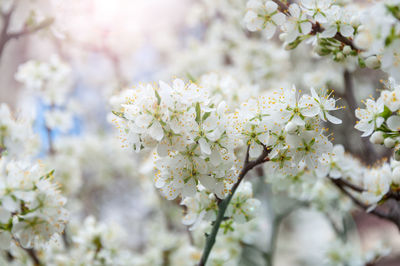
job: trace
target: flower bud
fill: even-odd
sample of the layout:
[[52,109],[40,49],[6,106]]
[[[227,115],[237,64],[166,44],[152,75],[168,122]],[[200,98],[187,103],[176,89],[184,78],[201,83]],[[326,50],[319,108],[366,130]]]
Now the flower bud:
[[394,158],[396,161],[400,161],[400,147],[397,147],[394,153]]
[[285,127],[285,131],[289,134],[294,134],[296,131],[297,130],[297,126],[294,122],[290,121],[290,123],[289,121]]
[[370,142],[374,144],[383,144],[384,140],[383,132],[381,131],[377,131],[375,132],[374,132],[370,138]]
[[285,33],[281,33],[280,35],[279,33],[279,38],[281,41],[285,41],[286,39],[287,34]]
[[341,61],[345,58],[344,54],[342,52],[338,52],[335,57],[336,57],[336,60]]
[[343,54],[347,55],[351,53],[352,49],[350,46],[346,45],[347,46],[344,46],[343,50]]
[[361,31],[365,30],[365,26],[364,25],[360,25],[358,28],[358,32],[363,32]]
[[363,27],[359,25],[362,23],[360,21],[359,16],[353,16],[351,19],[350,24],[354,27],[359,27],[357,26]]
[[392,148],[396,145],[396,141],[392,138],[389,138],[389,137],[385,139],[384,142],[384,146],[388,148]]
[[371,56],[369,57],[365,60],[366,67],[367,66],[369,68],[375,69],[380,67],[381,65],[380,61],[379,60],[376,56]]
[[392,172],[392,181],[397,184],[400,184],[400,167],[395,167]]

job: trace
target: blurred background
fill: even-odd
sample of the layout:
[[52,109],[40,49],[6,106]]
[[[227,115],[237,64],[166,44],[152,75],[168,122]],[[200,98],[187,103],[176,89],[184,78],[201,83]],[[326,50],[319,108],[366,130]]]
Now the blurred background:
[[[295,85],[299,88],[320,87],[334,89],[336,95],[342,99],[339,103],[348,107],[339,114],[344,123],[333,131],[336,143],[341,143],[364,163],[370,165],[390,155],[390,151],[374,147],[367,141],[362,140],[352,127],[355,123],[354,109],[360,105],[360,100],[376,94],[385,76],[378,71],[352,69],[352,64],[343,65],[314,55],[307,44],[302,43],[298,50],[286,51],[278,38],[267,41],[257,34],[248,32],[242,22],[246,7],[246,0],[0,0],[2,29],[0,37],[0,101],[8,104],[17,116],[33,119],[33,127],[40,140],[37,158],[55,169],[74,219],[81,221],[90,215],[106,225],[117,224],[123,232],[119,240],[138,260],[132,265],[165,265],[166,250],[172,253],[187,242],[186,228],[180,222],[183,211],[179,204],[161,199],[154,188],[151,176],[152,164],[148,158],[140,158],[128,150],[122,148],[110,118],[110,112],[120,99],[116,96],[123,90],[141,82],[171,81],[174,76],[195,80],[210,72],[233,77],[235,86],[250,88],[259,91]],[[282,193],[272,194],[269,187],[254,190],[255,196],[264,203],[251,244],[263,248],[269,244],[267,240],[275,229],[280,232],[277,244],[276,265],[321,265],[326,259],[326,253],[336,236],[331,224],[335,219],[335,213],[328,217],[314,208],[307,208]],[[355,211],[345,219],[353,240],[348,246],[339,245],[338,249],[345,251],[354,248],[362,252],[377,246],[391,249],[390,255],[373,265],[400,265],[400,236],[395,226],[362,212]],[[62,94],[64,98],[59,102],[49,104],[39,91],[30,89],[17,76],[19,66],[31,60],[38,62],[56,62],[56,66],[64,68],[64,89],[54,88],[54,94]],[[234,258],[233,262],[228,259],[220,265],[263,265],[243,242],[241,235],[231,252],[223,255]],[[46,112],[54,109],[66,112],[53,122],[58,126],[51,126],[46,119]],[[278,215],[283,217],[279,229],[273,228],[272,217]],[[370,1],[360,1],[361,6]]]

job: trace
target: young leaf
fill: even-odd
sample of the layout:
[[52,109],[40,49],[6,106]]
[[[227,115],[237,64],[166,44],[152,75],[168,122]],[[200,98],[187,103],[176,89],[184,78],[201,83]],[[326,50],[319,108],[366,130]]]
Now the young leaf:
[[123,112],[113,111],[112,112],[113,114],[121,118],[125,118]]
[[201,121],[201,111],[200,104],[201,103],[197,102],[195,107],[196,113],[196,121],[199,125]]
[[155,92],[155,97],[156,95],[158,105],[160,105],[161,101],[161,98],[156,89]]
[[207,112],[203,115],[202,120],[203,121],[204,121],[210,116],[211,112]]

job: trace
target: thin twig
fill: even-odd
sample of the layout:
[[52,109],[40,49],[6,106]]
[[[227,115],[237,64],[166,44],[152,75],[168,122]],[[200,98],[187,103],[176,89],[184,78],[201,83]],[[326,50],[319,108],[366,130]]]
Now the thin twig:
[[35,266],[39,266],[43,265],[37,255],[37,253],[35,249],[31,248],[23,248],[27,253],[30,257],[34,263]]
[[3,53],[5,47],[8,42],[12,39],[17,39],[23,36],[29,35],[39,31],[49,26],[54,22],[54,18],[50,18],[46,19],[40,23],[31,27],[27,27],[25,26],[22,30],[18,32],[10,33],[8,32],[9,30],[11,19],[16,7],[16,2],[14,2],[8,12],[2,14],[3,26],[0,33],[0,58]]
[[23,36],[35,33],[50,26],[52,23],[53,25],[54,19],[52,18],[48,18],[36,25],[31,27],[26,27],[20,31],[18,32],[8,34],[8,38],[11,39],[17,39]]
[[2,14],[3,27],[2,28],[0,34],[0,56],[1,56],[5,47],[5,46],[9,39],[8,35],[8,31],[11,19],[11,17],[16,7],[16,3],[14,2],[8,11]]
[[[392,211],[390,211],[387,213],[381,211],[376,208],[368,212],[382,219],[384,219],[393,222],[398,228],[400,231],[400,214],[396,213],[399,211],[397,209]],[[336,187],[351,199],[354,203],[365,211],[367,211],[371,206],[365,204],[355,197],[354,195],[344,188],[343,184],[336,179],[330,179]],[[398,202],[395,203],[398,204]]]
[[234,184],[228,196],[218,204],[218,212],[216,220],[214,221],[211,233],[206,237],[206,242],[201,259],[198,265],[200,266],[204,266],[206,263],[210,253],[215,243],[216,239],[221,223],[225,219],[224,215],[229,204],[234,194],[241,182],[248,172],[254,168],[254,167],[267,161],[267,157],[270,151],[270,150],[265,147],[261,155],[257,159],[253,161],[249,161],[249,152],[250,146],[248,146],[247,149],[245,160],[243,167],[238,177],[238,181]]
[[335,181],[346,187],[350,188],[355,191],[361,193],[367,190],[365,190],[365,189],[350,182],[344,179],[340,179],[342,178],[338,179],[335,179],[338,181]]

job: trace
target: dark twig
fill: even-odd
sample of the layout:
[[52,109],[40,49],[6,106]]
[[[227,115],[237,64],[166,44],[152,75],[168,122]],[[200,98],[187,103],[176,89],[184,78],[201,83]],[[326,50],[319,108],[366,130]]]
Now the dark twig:
[[[376,208],[369,211],[369,213],[370,213],[382,219],[384,219],[393,222],[398,228],[400,231],[400,216],[398,208],[395,207],[399,204],[396,201],[396,206],[394,206],[386,213]],[[365,204],[358,199],[351,193],[347,190],[345,188],[343,184],[337,179],[330,179],[337,188],[346,195],[358,206],[365,211],[367,211],[371,206]]]
[[350,182],[344,179],[336,179],[336,183],[337,182],[346,187],[350,188],[355,191],[361,193],[367,190],[365,190],[365,189]]
[[0,33],[0,56],[2,55],[5,47],[8,42],[12,39],[17,39],[23,36],[31,34],[41,30],[48,27],[49,26],[54,22],[54,19],[50,18],[46,19],[40,23],[31,27],[27,27],[25,26],[21,31],[12,33],[9,33],[11,18],[15,10],[16,6],[16,2],[14,2],[11,7],[8,11],[2,14],[3,26]]
[[30,257],[34,263],[35,266],[39,266],[43,265],[39,259],[37,255],[37,253],[35,249],[31,248],[23,248],[27,253]]
[[201,259],[198,265],[200,266],[204,266],[206,263],[210,253],[215,243],[217,234],[219,230],[221,223],[224,219],[224,215],[229,204],[234,194],[241,182],[248,172],[254,168],[254,167],[267,161],[267,157],[269,153],[269,149],[265,147],[261,155],[257,159],[253,161],[249,161],[249,152],[250,146],[248,146],[247,149],[245,160],[243,167],[238,177],[238,181],[234,184],[229,195],[218,204],[218,212],[216,220],[214,222],[211,233],[206,237],[206,242]]

